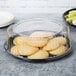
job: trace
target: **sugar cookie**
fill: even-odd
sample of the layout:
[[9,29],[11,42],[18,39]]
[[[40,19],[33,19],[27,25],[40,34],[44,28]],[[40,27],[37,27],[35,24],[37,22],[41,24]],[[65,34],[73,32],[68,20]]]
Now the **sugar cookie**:
[[[11,52],[12,53],[14,53],[14,54],[18,53],[20,55],[27,56],[33,54],[39,50],[38,48],[33,47],[26,45],[18,45],[20,46],[15,46],[14,50],[12,47]],[[15,51],[16,51],[17,52],[15,52]]]
[[67,43],[67,39],[64,37],[55,37],[54,39],[60,43],[61,45],[65,45]]
[[47,44],[47,45],[42,48],[43,50],[50,51],[56,49],[60,46],[58,42],[55,40],[54,39],[50,40]]
[[20,37],[16,37],[13,41],[14,46],[15,45],[19,45],[24,44],[27,42],[27,37],[25,36],[18,36]]
[[54,37],[48,32],[35,32],[31,34],[30,37],[42,37],[45,38],[43,37],[52,38]]
[[29,45],[36,47],[42,47],[47,44],[48,40],[47,38],[41,38],[37,37],[39,38],[33,37],[30,38],[29,36],[27,43]]
[[17,46],[13,46],[11,49],[11,54],[16,55],[14,56],[19,56],[20,55],[18,49],[18,47]]
[[60,47],[56,49],[49,52],[50,54],[59,56],[60,55],[64,54],[67,49],[65,46],[60,46]]
[[50,34],[46,32],[35,32],[30,35],[28,40],[28,44],[35,47],[42,47],[47,44],[48,40],[54,37],[50,36]]
[[20,55],[27,56],[33,54],[39,50],[38,48],[33,47],[26,45],[28,46],[22,45],[18,47],[18,48]]
[[48,58],[49,55],[48,52],[40,50],[39,51],[32,55],[28,56],[28,59],[44,59]]

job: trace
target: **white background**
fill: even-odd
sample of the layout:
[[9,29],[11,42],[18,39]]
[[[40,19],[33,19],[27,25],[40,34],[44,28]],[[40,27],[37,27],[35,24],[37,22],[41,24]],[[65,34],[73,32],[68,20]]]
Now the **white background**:
[[76,6],[76,0],[0,0],[0,10],[9,11],[15,13],[62,13],[68,9],[73,8],[75,8]]

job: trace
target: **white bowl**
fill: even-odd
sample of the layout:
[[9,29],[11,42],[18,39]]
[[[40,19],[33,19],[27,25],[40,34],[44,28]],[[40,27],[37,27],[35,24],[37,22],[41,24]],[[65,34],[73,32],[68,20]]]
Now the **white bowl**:
[[0,28],[5,27],[13,23],[14,21],[15,16],[11,13],[3,11],[0,11]]

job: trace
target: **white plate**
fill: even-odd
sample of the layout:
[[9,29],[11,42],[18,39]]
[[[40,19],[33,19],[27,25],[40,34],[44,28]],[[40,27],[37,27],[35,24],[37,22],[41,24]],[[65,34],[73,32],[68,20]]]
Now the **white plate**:
[[5,27],[9,25],[14,22],[15,16],[12,14],[8,12],[2,11],[0,11],[0,28]]

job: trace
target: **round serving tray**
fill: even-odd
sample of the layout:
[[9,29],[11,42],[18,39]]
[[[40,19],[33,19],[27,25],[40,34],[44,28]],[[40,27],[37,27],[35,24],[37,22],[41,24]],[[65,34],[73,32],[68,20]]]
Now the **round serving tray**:
[[76,26],[71,23],[67,22],[65,17],[64,16],[68,14],[70,12],[68,11],[76,10],[76,8],[72,8],[74,9],[70,9],[68,10],[63,13],[63,18],[67,24],[71,26],[76,27]]
[[66,56],[67,55],[71,54],[72,52],[70,40],[68,38],[68,50],[63,54],[59,56],[50,56],[46,59],[29,59],[25,56],[26,57],[22,56],[15,56],[10,53],[11,46],[13,46],[13,41],[14,37],[11,37],[5,42],[4,47],[6,52],[8,52],[8,53],[16,58],[22,59],[23,60],[36,62],[47,61],[52,61],[60,59]]

